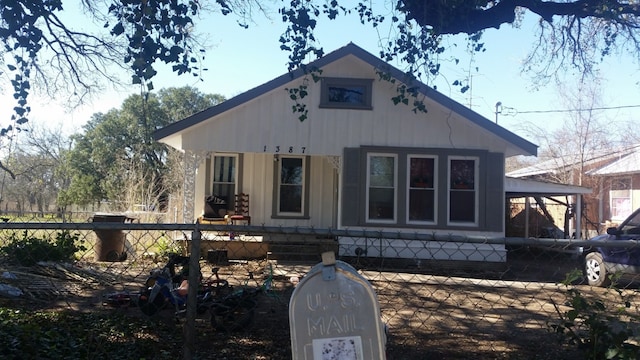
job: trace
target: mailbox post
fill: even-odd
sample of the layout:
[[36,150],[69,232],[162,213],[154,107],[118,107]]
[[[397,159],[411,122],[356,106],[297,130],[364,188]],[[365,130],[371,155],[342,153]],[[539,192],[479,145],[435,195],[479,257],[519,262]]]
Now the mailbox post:
[[329,359],[352,360],[386,360],[385,348],[386,340],[385,327],[381,320],[377,296],[369,282],[350,265],[336,259],[333,252],[322,253],[322,262],[313,267],[303,278],[294,291],[290,300],[289,315],[293,360],[322,360]]

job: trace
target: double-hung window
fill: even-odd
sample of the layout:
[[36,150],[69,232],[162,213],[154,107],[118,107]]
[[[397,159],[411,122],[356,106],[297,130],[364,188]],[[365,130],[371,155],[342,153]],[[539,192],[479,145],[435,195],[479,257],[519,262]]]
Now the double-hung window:
[[436,210],[437,196],[436,192],[437,184],[437,177],[436,173],[437,165],[437,160],[435,156],[415,155],[408,156],[408,164],[407,169],[408,175],[407,180],[408,184],[407,189],[407,223],[413,223],[434,224],[436,221]]
[[449,214],[448,223],[459,225],[478,225],[478,179],[479,159],[476,157],[457,157],[449,156],[448,173],[448,185],[449,199],[448,204]]
[[612,179],[611,183],[610,194],[611,220],[624,220],[627,216],[631,214],[632,209],[631,198],[631,178],[624,178]]
[[278,163],[278,168],[279,174],[278,179],[277,214],[284,216],[300,216],[304,215],[305,203],[305,168],[306,166],[304,157],[288,157],[280,156]]
[[213,169],[212,194],[226,201],[228,210],[234,208],[234,196],[236,192],[237,176],[237,167],[238,159],[236,155],[215,155],[213,159]]
[[393,154],[383,154],[369,153],[367,160],[367,221],[372,222],[381,222],[392,223],[396,221],[396,203],[397,191],[396,187],[397,181],[397,155]]

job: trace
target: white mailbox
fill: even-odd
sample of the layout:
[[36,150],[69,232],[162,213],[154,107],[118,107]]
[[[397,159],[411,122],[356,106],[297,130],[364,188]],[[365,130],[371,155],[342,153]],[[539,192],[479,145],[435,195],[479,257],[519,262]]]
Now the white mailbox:
[[334,252],[322,253],[322,262],[313,267],[298,284],[291,297],[289,311],[292,353],[292,359],[317,360],[373,360],[386,358],[385,349],[386,340],[385,327],[381,320],[378,300],[371,284],[350,265],[335,259]]

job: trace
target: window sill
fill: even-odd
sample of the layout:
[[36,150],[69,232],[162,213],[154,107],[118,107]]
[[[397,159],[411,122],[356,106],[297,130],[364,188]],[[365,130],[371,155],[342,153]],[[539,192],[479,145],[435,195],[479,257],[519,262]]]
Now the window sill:
[[310,216],[306,215],[298,215],[300,216],[292,215],[275,215],[271,216],[271,219],[285,219],[304,220],[309,220],[310,218]]
[[452,228],[459,227],[469,228],[474,227],[479,227],[479,225],[478,223],[470,222],[448,222],[447,225],[449,227],[454,227]]
[[326,104],[321,104],[320,103],[319,108],[326,109],[336,109],[357,110],[373,110],[373,106],[363,105],[352,104],[332,103],[324,103]]

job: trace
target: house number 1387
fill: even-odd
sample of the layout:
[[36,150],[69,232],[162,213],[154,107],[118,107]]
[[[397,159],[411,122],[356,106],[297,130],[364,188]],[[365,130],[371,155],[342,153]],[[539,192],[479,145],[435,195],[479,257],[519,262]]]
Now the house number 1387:
[[[296,151],[296,147],[292,146],[280,146],[278,145],[273,148],[274,153],[299,153],[297,152],[304,154],[306,150],[306,147],[300,147],[300,151]],[[263,151],[266,152],[269,150],[269,146],[265,145],[264,144]]]

